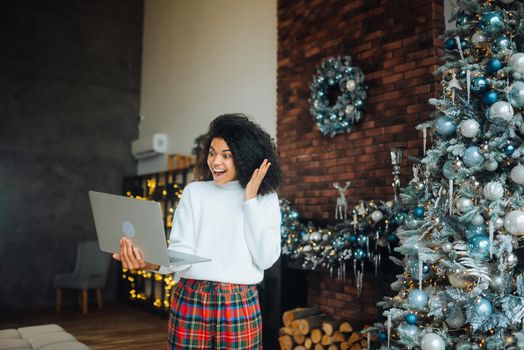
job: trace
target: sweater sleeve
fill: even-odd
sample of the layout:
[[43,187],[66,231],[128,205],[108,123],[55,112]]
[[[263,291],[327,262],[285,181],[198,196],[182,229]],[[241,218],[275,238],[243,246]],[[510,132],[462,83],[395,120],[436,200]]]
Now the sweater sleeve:
[[[190,254],[194,254],[195,250],[195,242],[196,242],[194,230],[193,218],[191,206],[190,184],[184,190],[180,201],[175,211],[172,228],[171,230],[168,249]],[[187,269],[192,265],[183,265],[177,266],[172,265],[168,266],[161,266],[158,272],[162,274],[178,273]]]
[[281,222],[281,216],[277,194],[274,192],[264,196],[258,196],[243,203],[244,211],[244,229],[245,239],[253,261],[260,269],[265,270],[272,266],[280,256],[281,246],[280,230]]

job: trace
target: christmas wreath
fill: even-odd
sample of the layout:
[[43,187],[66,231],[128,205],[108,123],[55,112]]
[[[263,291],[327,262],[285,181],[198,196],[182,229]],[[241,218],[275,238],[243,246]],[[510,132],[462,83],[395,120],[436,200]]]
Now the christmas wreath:
[[364,102],[366,95],[364,83],[364,73],[357,67],[351,67],[351,56],[344,56],[340,57],[330,57],[323,60],[317,71],[310,86],[311,91],[310,110],[322,134],[333,137],[338,134],[344,132],[349,133],[353,125],[362,119],[363,113]]

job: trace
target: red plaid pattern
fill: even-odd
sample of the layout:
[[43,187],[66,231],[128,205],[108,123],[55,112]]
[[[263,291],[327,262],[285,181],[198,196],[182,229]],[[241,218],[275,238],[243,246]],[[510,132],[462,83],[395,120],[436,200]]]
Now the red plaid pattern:
[[243,350],[257,350],[262,349],[262,322],[256,286],[182,279],[173,288],[173,297],[168,326],[168,349],[177,350],[198,350],[211,349],[224,350],[228,349]]

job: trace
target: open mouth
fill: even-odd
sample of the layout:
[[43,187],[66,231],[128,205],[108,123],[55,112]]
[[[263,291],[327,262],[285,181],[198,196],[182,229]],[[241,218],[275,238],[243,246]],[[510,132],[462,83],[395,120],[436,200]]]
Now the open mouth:
[[218,178],[225,174],[226,172],[226,170],[222,169],[212,169],[213,176],[216,178]]

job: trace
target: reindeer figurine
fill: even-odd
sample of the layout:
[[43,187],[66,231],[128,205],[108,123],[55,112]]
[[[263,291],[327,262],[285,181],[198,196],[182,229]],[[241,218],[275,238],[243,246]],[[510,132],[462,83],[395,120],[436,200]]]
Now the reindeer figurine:
[[348,204],[345,195],[346,191],[349,187],[350,185],[350,181],[347,181],[344,187],[342,189],[338,183],[333,183],[334,188],[338,190],[339,194],[339,197],[337,198],[335,215],[335,219],[341,219],[345,220],[347,217]]

